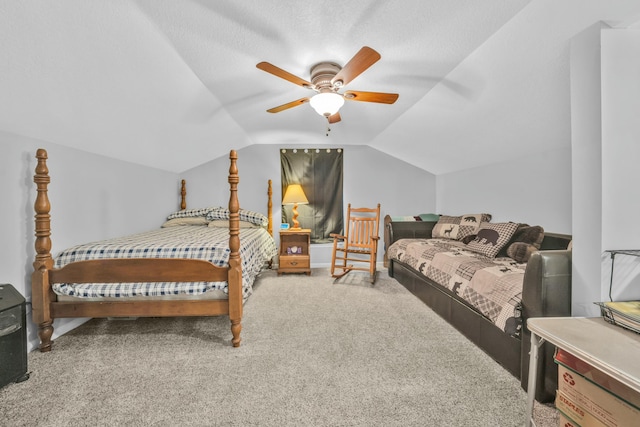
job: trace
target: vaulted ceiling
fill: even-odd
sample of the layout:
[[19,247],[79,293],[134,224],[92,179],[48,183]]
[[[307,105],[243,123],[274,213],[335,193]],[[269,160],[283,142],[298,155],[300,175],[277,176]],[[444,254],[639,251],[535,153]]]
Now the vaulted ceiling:
[[[251,144],[298,144],[342,146],[366,144],[436,174],[479,166],[570,145],[569,52],[571,38],[600,20],[620,28],[634,27],[640,18],[639,0],[366,0],[352,1],[232,0],[8,1],[0,1],[0,130],[178,173]],[[263,60],[308,80],[310,66],[325,60],[345,65],[362,46],[371,46],[383,58],[350,83],[346,89],[398,93],[401,97],[392,105],[348,101],[340,111],[342,118],[327,134],[327,121],[305,104],[273,115],[265,110],[314,93],[255,68]]]

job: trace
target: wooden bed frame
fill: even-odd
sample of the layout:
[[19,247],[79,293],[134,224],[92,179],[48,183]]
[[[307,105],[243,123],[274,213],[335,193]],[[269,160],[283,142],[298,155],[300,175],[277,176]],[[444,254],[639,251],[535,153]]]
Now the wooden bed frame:
[[[57,318],[106,317],[163,317],[228,315],[231,323],[232,345],[238,347],[241,341],[240,335],[243,308],[242,285],[242,272],[240,259],[238,183],[237,154],[234,149],[229,153],[230,163],[228,180],[230,188],[229,209],[230,213],[229,228],[229,245],[230,251],[229,266],[222,268],[203,260],[181,259],[112,259],[79,261],[55,270],[51,249],[50,203],[48,197],[48,186],[50,179],[47,163],[47,151],[38,148],[34,181],[37,187],[37,195],[35,203],[35,258],[32,276],[32,297],[33,321],[37,324],[41,353],[52,349],[53,320]],[[165,300],[98,302],[59,302],[51,287],[51,283],[107,283],[130,282],[185,282],[189,281],[228,281],[228,300]],[[272,187],[269,179],[268,200],[268,231],[272,235]],[[186,195],[185,182],[183,179],[181,209],[186,209]]]

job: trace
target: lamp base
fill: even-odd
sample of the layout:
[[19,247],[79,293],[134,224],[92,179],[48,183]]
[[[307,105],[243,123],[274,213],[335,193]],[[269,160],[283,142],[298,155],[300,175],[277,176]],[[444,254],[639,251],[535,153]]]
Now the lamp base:
[[297,219],[298,215],[298,211],[297,208],[298,204],[296,203],[295,202],[292,210],[293,216],[293,226],[289,229],[294,230],[301,230],[299,222]]

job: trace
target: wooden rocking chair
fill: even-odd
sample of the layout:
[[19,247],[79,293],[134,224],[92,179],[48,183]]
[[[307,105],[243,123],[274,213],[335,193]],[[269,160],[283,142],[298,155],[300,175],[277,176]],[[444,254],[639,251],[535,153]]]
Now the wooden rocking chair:
[[[371,284],[375,283],[376,275],[377,250],[379,235],[380,203],[376,208],[352,208],[350,203],[348,209],[345,235],[331,233],[330,237],[334,237],[331,267],[331,276],[337,279],[354,270],[369,271]],[[354,267],[351,262],[367,263],[369,267]]]

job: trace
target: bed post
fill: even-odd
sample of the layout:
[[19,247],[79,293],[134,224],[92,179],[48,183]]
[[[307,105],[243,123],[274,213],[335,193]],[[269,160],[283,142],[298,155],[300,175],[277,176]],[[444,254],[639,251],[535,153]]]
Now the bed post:
[[230,155],[230,164],[228,181],[230,185],[229,212],[230,212],[229,227],[229,246],[230,250],[229,265],[228,288],[229,315],[231,323],[231,331],[233,336],[232,343],[234,347],[238,347],[241,341],[240,334],[242,328],[241,323],[243,305],[242,307],[242,274],[239,251],[240,244],[239,235],[239,203],[237,193],[237,187],[239,182],[239,178],[237,166],[237,154],[235,150],[231,150]]
[[273,235],[273,228],[272,207],[272,193],[273,195],[272,186],[272,181],[270,178],[268,181],[268,228],[267,230],[272,237]]
[[35,245],[36,256],[33,264],[34,270],[32,274],[32,300],[33,320],[38,326],[38,333],[40,340],[40,352],[50,351],[52,344],[51,337],[53,333],[53,323],[50,310],[51,292],[49,281],[48,272],[53,266],[53,259],[50,252],[51,244],[50,203],[48,197],[48,186],[50,179],[46,162],[48,157],[45,149],[37,149],[37,165],[35,169],[34,181],[37,186],[37,194],[34,206],[35,214]]
[[187,206],[186,201],[186,180],[182,179],[181,182],[181,203],[180,208],[181,210],[185,210]]

